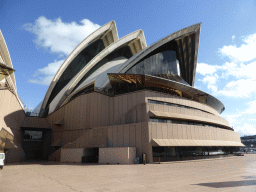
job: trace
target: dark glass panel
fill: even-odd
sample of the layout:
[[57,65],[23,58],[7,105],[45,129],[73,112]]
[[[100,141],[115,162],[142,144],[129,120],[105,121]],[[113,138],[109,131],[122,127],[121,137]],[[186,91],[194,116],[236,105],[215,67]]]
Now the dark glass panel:
[[176,54],[174,51],[163,51],[165,52],[157,53],[147,58],[137,64],[130,69],[125,73],[130,74],[147,74],[151,75],[162,74],[173,74],[177,75],[177,71]]
[[178,63],[178,59],[176,55],[177,48],[177,44],[175,41],[171,41],[167,43],[166,43],[150,53],[139,61],[126,72],[126,74],[146,74],[160,77],[176,81],[184,84],[189,85],[186,81],[182,79],[182,77],[178,75],[178,70],[180,71]]
[[24,137],[24,139],[29,140],[42,140],[42,131],[31,131],[25,130]]
[[78,54],[75,58],[69,65],[63,73],[53,89],[46,106],[50,105],[49,104],[55,97],[68,83],[83,67],[87,64],[100,52],[105,48],[104,44],[102,40],[103,39],[99,39],[92,43]]
[[128,45],[125,45],[117,49],[108,55],[99,62],[92,68],[90,69],[88,73],[83,76],[83,77],[78,83],[73,90],[73,91],[85,80],[94,72],[102,66],[111,61],[114,60],[114,59],[122,56],[128,59],[133,55]]

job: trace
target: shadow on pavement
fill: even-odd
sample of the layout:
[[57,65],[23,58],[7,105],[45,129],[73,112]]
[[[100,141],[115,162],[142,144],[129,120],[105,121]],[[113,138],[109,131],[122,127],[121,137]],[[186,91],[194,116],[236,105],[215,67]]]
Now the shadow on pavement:
[[221,182],[205,183],[193,184],[196,185],[204,186],[208,187],[219,188],[236,187],[247,186],[256,185],[256,180],[243,180],[241,181],[233,181]]
[[108,165],[120,165],[118,166],[123,165],[144,165],[142,164],[108,164],[92,163],[63,163],[54,161],[38,160],[26,160],[28,161],[20,162],[15,162],[6,164],[5,166],[9,166],[26,165],[65,165],[82,166],[91,166]]
[[30,160],[22,162],[15,162],[6,164],[5,166],[23,165],[75,165],[79,166],[98,165],[100,164],[94,163],[62,163],[53,161],[37,160],[39,161],[35,160],[28,161]]

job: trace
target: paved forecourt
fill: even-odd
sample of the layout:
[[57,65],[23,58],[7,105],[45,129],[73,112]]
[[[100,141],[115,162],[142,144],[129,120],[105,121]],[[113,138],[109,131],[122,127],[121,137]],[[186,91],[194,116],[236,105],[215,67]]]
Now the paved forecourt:
[[223,158],[173,162],[157,164],[137,165],[100,165],[78,164],[54,164],[50,162],[28,163],[6,165],[3,170],[0,170],[0,192],[19,191],[17,192],[52,191],[56,192],[59,191],[86,191],[91,192],[98,191],[138,191],[142,192],[157,191],[196,191],[256,191],[256,154],[245,154],[245,156],[234,156]]

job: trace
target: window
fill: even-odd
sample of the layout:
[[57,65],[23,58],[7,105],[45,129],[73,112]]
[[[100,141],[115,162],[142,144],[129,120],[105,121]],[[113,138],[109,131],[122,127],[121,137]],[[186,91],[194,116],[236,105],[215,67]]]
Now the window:
[[25,130],[24,136],[24,140],[42,140],[42,131],[31,131]]

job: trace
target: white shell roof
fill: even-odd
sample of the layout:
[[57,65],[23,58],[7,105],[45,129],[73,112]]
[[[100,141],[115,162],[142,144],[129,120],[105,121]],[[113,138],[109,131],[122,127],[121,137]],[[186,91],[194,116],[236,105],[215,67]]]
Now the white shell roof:
[[[8,67],[13,68],[12,62],[10,56],[6,43],[2,34],[1,29],[0,32],[0,54],[1,62],[7,66]],[[11,75],[6,78],[9,84],[16,93],[17,91],[15,77],[14,73],[11,74]]]
[[[118,40],[118,35],[115,22],[113,21],[111,21],[98,29],[91,34],[80,43],[71,53],[66,59],[61,66],[53,79],[47,91],[42,104],[40,112],[41,110],[41,112],[47,107],[46,105],[53,90],[56,84],[61,76],[69,65],[76,57],[79,53],[83,50],[91,43],[97,38],[101,35],[102,35],[108,31],[111,30],[111,31],[113,35],[113,40],[116,41]],[[65,88],[66,87],[62,88],[65,89]]]
[[[163,38],[151,45],[147,47],[132,57],[121,66],[119,71],[116,72],[119,73],[124,73],[127,71],[138,62],[143,58],[145,57],[153,51],[160,47],[161,46],[173,40],[181,38],[182,36],[186,36],[190,34],[195,32],[200,31],[201,22],[197,24],[193,25],[190,26],[175,32]],[[195,77],[195,73],[196,67],[195,69],[194,67],[192,76],[193,74]],[[196,43],[198,46],[199,40],[199,36]]]
[[[121,46],[136,39],[141,39],[139,40],[143,43],[142,47],[143,49],[146,44],[145,43],[145,39],[144,34],[142,30],[138,30],[120,39],[116,42],[110,45],[102,51],[95,57],[76,75],[59,93],[53,100],[50,104],[49,113],[53,112],[56,108],[67,103],[72,96],[79,91],[84,88],[91,84],[93,80],[97,82],[98,85],[102,84],[103,85],[102,79],[107,76],[107,70],[112,72],[115,72],[119,66],[120,65],[124,62],[127,61],[123,58],[118,60],[116,60],[109,62],[100,68],[98,69],[92,74],[72,93],[72,92],[75,87],[80,81],[89,71],[91,69],[99,62],[105,57]],[[113,68],[110,66],[113,65]]]
[[[10,55],[5,41],[2,33],[0,29],[0,60],[1,64],[7,66],[9,68],[13,69],[13,67]],[[5,78],[5,79],[10,87],[10,88],[15,95],[16,95],[17,99],[20,104],[22,108],[24,107],[22,102],[18,94],[17,95],[17,90],[15,76],[13,71],[10,75]]]
[[[93,84],[97,88],[104,88],[109,82],[107,74],[110,73],[124,73],[128,70],[139,61],[153,51],[164,44],[173,40],[174,39],[178,39],[183,36],[194,32],[200,30],[200,22],[199,24],[193,25],[178,31],[158,41],[152,45],[146,48],[146,42],[143,31],[141,30],[136,31],[120,39],[107,47],[99,53],[86,65],[81,69],[79,73],[72,78],[69,82],[56,96],[49,105],[49,113],[51,113],[60,107],[64,105],[76,94],[87,87]],[[106,63],[95,71],[81,83],[80,82],[87,73],[103,59],[112,52],[126,43],[128,43],[133,55],[131,58],[127,59],[123,57],[120,57]],[[68,57],[58,72],[53,80],[53,87],[58,80],[59,75],[57,74],[63,72],[65,67],[67,67],[70,62],[66,62],[68,59]],[[77,47],[71,54],[69,60],[73,60],[77,54],[72,54],[77,50],[81,50],[85,47]],[[43,102],[42,108],[45,107]],[[77,83],[81,84],[77,87],[75,87],[79,84]]]

